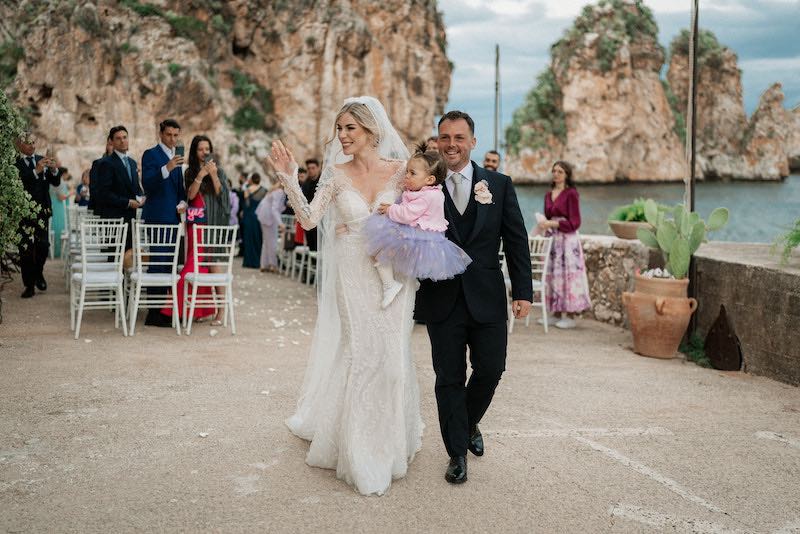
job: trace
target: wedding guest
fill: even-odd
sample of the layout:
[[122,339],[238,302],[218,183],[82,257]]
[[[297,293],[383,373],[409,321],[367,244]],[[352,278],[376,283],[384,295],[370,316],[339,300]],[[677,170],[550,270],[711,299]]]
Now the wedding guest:
[[242,244],[244,249],[243,267],[254,268],[260,268],[260,262],[262,243],[261,227],[257,217],[255,211],[259,203],[267,193],[267,190],[260,184],[261,178],[258,173],[253,173],[250,178],[250,183],[244,191],[244,199],[243,216],[242,221],[244,226],[243,233],[243,240]]
[[[315,158],[310,158],[305,161],[308,176],[301,186],[302,191],[309,203],[313,200],[320,176],[320,162]],[[309,246],[309,250],[313,251],[317,251],[317,229],[313,228],[305,232],[305,243]]]
[[285,231],[285,226],[282,222],[281,216],[286,200],[286,195],[281,184],[278,180],[274,180],[269,192],[260,202],[256,210],[256,215],[261,225],[262,237],[262,244],[260,266],[260,272],[278,272],[277,251],[279,232]]
[[545,277],[547,308],[550,314],[561,314],[561,319],[554,323],[556,327],[564,329],[575,328],[574,316],[591,307],[584,257],[578,232],[581,222],[579,196],[573,182],[573,167],[565,161],[556,161],[552,167],[551,191],[547,192],[544,199],[545,219],[538,224],[540,230],[553,237],[548,271]]
[[90,202],[90,169],[85,169],[82,174],[81,179],[81,183],[77,185],[74,201],[78,206],[88,206]]
[[[114,151],[112,139],[109,136],[106,140],[106,145],[104,153],[101,157],[93,161],[90,168],[89,179],[89,188],[91,193],[96,173],[97,166],[102,159],[111,155]],[[95,199],[90,194],[87,196],[88,200],[88,209],[93,210],[95,209]]]
[[431,136],[427,139],[426,144],[426,149],[429,150],[434,150],[432,151],[438,150],[438,136]]
[[227,224],[233,226],[237,226],[237,233],[238,231],[238,227],[239,221],[238,217],[239,209],[239,197],[237,193],[233,188],[232,183],[230,179],[228,179],[228,189],[230,209],[229,220]]
[[68,170],[64,167],[58,167],[61,181],[57,187],[50,186],[50,196],[52,209],[51,228],[54,238],[54,257],[61,257],[61,242],[60,237],[65,228],[66,209],[64,201],[68,199],[70,195],[70,190],[69,181],[71,176]]
[[[199,134],[193,138],[190,146],[188,167],[184,175],[185,188],[188,202],[186,221],[187,247],[186,260],[181,271],[177,289],[178,295],[178,313],[183,320],[183,304],[185,296],[183,290],[185,275],[195,271],[195,226],[210,224],[209,213],[214,210],[214,218],[218,223],[222,214],[226,217],[222,224],[226,226],[230,211],[227,212],[219,205],[212,208],[211,205],[220,203],[216,196],[223,193],[219,170],[211,154],[213,148],[209,138]],[[208,317],[215,313],[215,309],[211,307],[196,307],[193,316],[194,321]],[[210,295],[213,289],[206,286],[198,288],[198,297]],[[160,313],[171,318],[172,314],[172,306],[165,306]],[[201,266],[196,270],[201,273],[208,273],[216,270]],[[220,324],[218,320],[223,310],[220,309],[212,324]],[[201,256],[207,251],[197,246],[197,256]],[[187,290],[193,290],[190,283]]]
[[244,213],[244,191],[247,187],[248,183],[248,176],[246,172],[241,172],[238,179],[238,185],[235,190],[238,200],[237,204],[238,208],[236,212],[238,224],[237,237],[237,244],[238,246],[237,257],[243,256],[244,252],[243,235],[244,237],[244,223],[243,219]]
[[100,160],[97,165],[96,174],[91,183],[92,193],[91,197],[95,199],[95,211],[102,218],[123,218],[129,226],[127,234],[125,248],[126,252],[125,267],[132,265],[132,234],[131,221],[135,218],[137,209],[143,206],[145,201],[143,191],[139,182],[136,161],[128,155],[129,142],[127,129],[121,125],[111,128],[109,135],[112,141],[114,150],[112,154]]
[[501,158],[500,153],[494,150],[490,150],[486,152],[484,157],[483,166],[485,168],[497,172],[500,166]]
[[49,186],[59,186],[60,176],[56,159],[35,154],[36,139],[32,134],[26,133],[14,142],[19,154],[15,162],[22,185],[33,201],[40,209],[36,216],[20,221],[20,232],[23,237],[19,245],[20,267],[24,288],[21,298],[31,298],[35,293],[35,287],[42,291],[48,289],[43,274],[44,266],[49,253],[49,242],[47,224],[51,214],[51,200]]
[[[186,210],[186,193],[184,183],[182,166],[184,162],[184,156],[175,152],[179,142],[181,129],[179,123],[172,119],[166,119],[159,124],[159,143],[144,152],[142,158],[142,181],[147,201],[142,211],[142,220],[148,224],[180,224],[180,214]],[[153,308],[149,309],[144,325],[168,328],[172,327],[171,317],[161,314],[158,309]],[[151,265],[147,272],[156,273],[165,273],[170,271],[170,265]],[[151,287],[146,290],[152,295],[167,295],[168,287]],[[168,263],[172,258],[165,256],[158,259]]]

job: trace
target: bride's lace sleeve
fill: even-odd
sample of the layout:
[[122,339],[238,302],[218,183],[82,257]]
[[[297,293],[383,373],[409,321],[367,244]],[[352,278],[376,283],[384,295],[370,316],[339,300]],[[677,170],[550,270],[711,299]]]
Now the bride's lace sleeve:
[[298,179],[298,170],[296,166],[292,176],[279,172],[277,174],[284,187],[288,200],[294,211],[297,219],[306,231],[316,227],[326,212],[331,201],[336,197],[337,187],[332,167],[326,165],[319,180],[313,200],[309,203],[302,191]]

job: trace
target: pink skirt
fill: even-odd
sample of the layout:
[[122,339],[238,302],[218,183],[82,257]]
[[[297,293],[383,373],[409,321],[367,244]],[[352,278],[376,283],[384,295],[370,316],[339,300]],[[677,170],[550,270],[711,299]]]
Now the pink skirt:
[[551,234],[553,238],[546,280],[546,298],[548,311],[552,313],[564,312],[571,313],[579,313],[591,307],[584,257],[578,232],[564,233],[556,230]]

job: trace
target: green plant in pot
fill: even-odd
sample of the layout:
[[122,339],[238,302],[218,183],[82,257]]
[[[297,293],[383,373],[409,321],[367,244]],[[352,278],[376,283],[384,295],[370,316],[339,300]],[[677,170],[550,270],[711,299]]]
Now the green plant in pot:
[[[647,200],[643,198],[637,198],[632,203],[616,207],[610,214],[608,218],[608,224],[615,236],[622,239],[637,239],[636,231],[640,228],[652,229],[652,226],[647,222],[645,214],[645,205]],[[657,204],[658,211],[665,211],[670,208],[661,204]]]
[[706,239],[707,232],[721,229],[728,221],[729,213],[726,208],[717,208],[710,215],[707,223],[697,213],[688,211],[682,203],[669,210],[659,210],[654,200],[647,200],[644,207],[646,221],[652,225],[652,229],[639,228],[636,236],[647,246],[660,249],[665,259],[665,269],[655,269],[636,274],[636,292],[622,294],[633,334],[635,352],[647,356],[663,358],[672,358],[688,325],[691,314],[696,310],[697,302],[694,298],[687,298],[688,272],[691,257]]

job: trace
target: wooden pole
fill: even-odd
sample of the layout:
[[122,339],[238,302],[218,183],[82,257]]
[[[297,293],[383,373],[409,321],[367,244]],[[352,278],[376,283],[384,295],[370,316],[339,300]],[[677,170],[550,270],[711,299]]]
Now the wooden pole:
[[[690,212],[695,211],[695,187],[696,147],[696,110],[696,106],[698,75],[697,58],[699,35],[699,0],[692,0],[692,11],[689,49],[690,71],[690,86],[687,115],[688,119],[687,124],[689,126],[687,134],[687,157],[689,164],[688,182],[685,195],[685,205]],[[689,297],[697,297],[697,275],[695,258],[691,256],[689,268],[689,286],[688,291]],[[688,337],[697,330],[697,313],[693,313],[691,317],[689,326]]]
[[500,116],[499,118],[500,110],[500,95],[499,60],[499,44],[496,44],[495,53],[495,88],[494,123],[494,142],[493,147],[496,152],[499,146],[499,128]]

